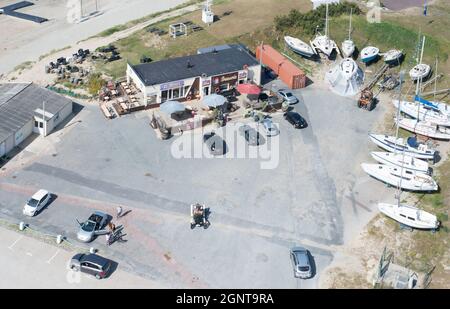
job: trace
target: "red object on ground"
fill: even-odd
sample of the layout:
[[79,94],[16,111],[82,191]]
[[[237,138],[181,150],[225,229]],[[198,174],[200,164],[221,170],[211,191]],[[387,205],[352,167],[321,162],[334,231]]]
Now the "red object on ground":
[[261,61],[264,65],[268,67],[275,72],[283,82],[287,84],[289,88],[293,89],[304,88],[306,85],[306,74],[285,57],[276,50],[269,45],[259,45],[256,49],[256,58]]
[[239,84],[237,87],[238,92],[242,94],[248,94],[259,95],[261,92],[261,90],[257,85],[253,84]]

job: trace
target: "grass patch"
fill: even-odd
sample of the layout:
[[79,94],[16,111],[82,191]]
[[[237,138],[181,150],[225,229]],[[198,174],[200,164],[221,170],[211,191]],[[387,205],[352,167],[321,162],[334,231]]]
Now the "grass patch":
[[50,52],[40,56],[39,58],[39,62],[40,61],[45,58],[51,55],[64,50],[71,48],[70,44],[69,46],[63,47],[65,48],[55,49],[51,50]]
[[95,74],[90,75],[87,81],[86,85],[88,92],[92,95],[97,95],[101,89],[102,87],[106,85],[106,81],[101,77],[101,74],[97,73]]
[[14,68],[14,71],[18,71],[20,75],[20,72],[31,67],[34,63],[33,61],[27,61],[25,62],[24,62],[18,65]]
[[193,0],[186,2],[175,7],[167,10],[154,13],[138,19],[134,20],[131,21],[125,24],[115,26],[103,31],[94,37],[106,37],[118,32],[128,29],[134,26],[147,21],[150,19],[155,18],[164,14],[187,7],[191,5],[203,2],[203,0]]

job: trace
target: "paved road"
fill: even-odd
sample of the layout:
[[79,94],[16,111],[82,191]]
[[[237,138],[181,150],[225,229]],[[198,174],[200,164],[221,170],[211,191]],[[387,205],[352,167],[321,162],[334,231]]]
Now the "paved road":
[[[369,158],[367,133],[379,115],[376,111],[369,113],[355,108],[354,102],[311,87],[295,92],[302,100],[295,108],[308,120],[309,128],[296,131],[277,114],[273,117],[280,127],[279,165],[273,169],[261,169],[262,159],[176,159],[171,154],[172,143],[189,137],[187,131],[182,137],[164,141],[158,140],[149,126],[149,119],[141,112],[110,121],[106,120],[96,106],[86,106],[68,128],[54,133],[44,141],[39,138],[22,155],[33,159],[16,170],[5,170],[6,176],[0,179],[0,216],[16,220],[22,219],[21,208],[24,200],[42,186],[59,196],[43,213],[27,222],[37,228],[54,233],[61,233],[74,240],[77,226],[74,218],[85,219],[93,209],[101,209],[113,214],[116,206],[121,205],[133,211],[120,221],[128,235],[128,242],[105,248],[103,239],[96,240],[93,244],[121,263],[121,268],[173,287],[256,288],[302,288],[317,287],[321,273],[331,262],[335,250],[373,215],[374,203],[386,188],[364,176],[358,164]],[[304,245],[311,251],[316,263],[317,274],[312,280],[300,281],[293,278],[288,249],[297,245]],[[204,202],[211,207],[211,228],[189,230],[189,204],[196,201]],[[48,151],[36,156],[39,146]],[[193,139],[195,145],[201,143],[201,135]]]
[[115,271],[108,279],[102,280],[98,280],[91,276],[69,270],[68,265],[69,260],[75,253],[48,244],[26,236],[22,233],[11,231],[0,227],[0,265],[3,265],[0,269],[0,288],[107,288],[164,288],[164,286],[156,282],[150,281],[121,270],[119,264]]

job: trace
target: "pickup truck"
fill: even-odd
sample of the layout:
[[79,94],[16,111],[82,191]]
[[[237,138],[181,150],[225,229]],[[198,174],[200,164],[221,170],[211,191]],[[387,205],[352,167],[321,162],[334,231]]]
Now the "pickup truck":
[[110,216],[104,213],[99,211],[95,211],[85,222],[81,223],[77,220],[77,221],[80,226],[77,236],[78,240],[85,242],[89,242],[93,240],[97,235],[103,235],[109,233],[104,229],[106,226],[110,217]]

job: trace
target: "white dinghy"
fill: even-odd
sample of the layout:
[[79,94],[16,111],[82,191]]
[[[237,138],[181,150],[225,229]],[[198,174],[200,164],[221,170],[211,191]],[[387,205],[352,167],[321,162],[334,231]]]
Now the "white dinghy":
[[418,121],[417,119],[401,118],[398,122],[399,127],[414,133],[436,139],[443,140],[450,140],[450,128],[445,127],[437,125],[433,123],[426,121]]
[[368,46],[364,48],[363,48],[361,52],[361,61],[364,63],[368,63],[374,60],[378,57],[379,53],[379,49],[376,47],[372,46]]
[[421,121],[427,121],[435,124],[441,126],[450,126],[450,116],[441,112],[439,109],[431,108],[430,106],[422,104],[419,102],[414,102],[402,101],[399,105],[399,100],[392,100],[393,105],[397,108],[400,108],[400,111],[412,118],[418,119]]
[[413,81],[424,80],[430,75],[431,71],[431,66],[427,64],[421,63],[413,67],[409,72],[409,74],[410,76]]
[[423,210],[417,208],[412,206],[399,204],[378,203],[378,208],[382,213],[400,223],[413,228],[420,229],[438,229],[440,224],[436,216]]
[[408,137],[406,140],[402,138],[397,138],[394,136],[385,135],[381,134],[369,134],[370,140],[383,149],[392,152],[402,152],[404,151],[406,155],[409,155],[415,158],[429,160],[435,160],[436,151],[427,145],[423,143],[419,143],[415,137]]
[[285,36],[284,38],[285,42],[290,49],[296,53],[306,57],[310,57],[316,54],[314,50],[311,47],[311,46],[301,40],[300,39],[289,36]]
[[407,169],[403,169],[399,167],[390,166],[381,164],[376,164],[362,163],[361,166],[364,171],[371,176],[379,180],[392,186],[399,187],[402,189],[410,191],[420,191],[429,192],[438,190],[438,186],[434,179],[430,176],[424,173],[416,172],[412,170]]
[[409,155],[406,155],[402,153],[380,152],[370,152],[371,156],[378,162],[382,164],[399,167],[403,166],[408,169],[413,171],[425,173],[430,174],[431,169],[430,168],[428,162],[413,157]]
[[393,49],[385,53],[384,54],[384,60],[386,64],[393,65],[400,64],[401,57],[403,56],[403,52],[401,50]]

